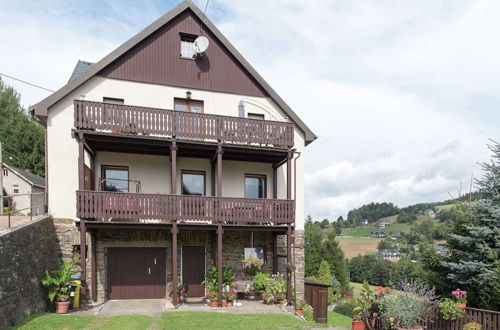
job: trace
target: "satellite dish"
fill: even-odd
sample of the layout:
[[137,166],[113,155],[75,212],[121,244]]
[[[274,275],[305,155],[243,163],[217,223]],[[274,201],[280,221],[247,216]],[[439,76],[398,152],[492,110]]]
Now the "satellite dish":
[[206,37],[202,36],[200,36],[196,38],[194,42],[194,49],[197,54],[200,55],[206,51],[209,45],[209,41]]

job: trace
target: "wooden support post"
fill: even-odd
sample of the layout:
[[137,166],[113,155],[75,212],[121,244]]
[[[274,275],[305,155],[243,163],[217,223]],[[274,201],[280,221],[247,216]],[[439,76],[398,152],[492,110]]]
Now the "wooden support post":
[[211,161],[211,176],[210,174],[211,182],[211,196],[214,197],[216,196],[216,170],[215,161]]
[[277,167],[273,167],[273,179],[272,183],[273,187],[272,186],[273,192],[273,199],[277,199],[278,198],[277,185],[278,173],[278,169]]
[[97,300],[97,267],[96,265],[97,261],[96,262],[97,255],[96,257],[97,251],[96,247],[97,241],[96,237],[98,233],[94,230],[91,234],[91,297],[94,302],[98,301]]
[[32,191],[30,191],[30,196],[29,194],[30,200],[30,221],[32,221],[33,213],[33,203],[32,198],[33,194],[32,196]]
[[217,258],[218,280],[218,302],[219,306],[222,306],[222,292],[223,268],[222,261],[223,263],[222,252],[222,237],[223,231],[222,226],[220,223],[217,227]]
[[[83,307],[85,304],[85,300],[87,295],[86,284],[86,226],[85,219],[81,218],[80,221],[80,265],[82,270],[81,277],[81,292],[82,296],[81,301]],[[78,161],[79,190],[84,190],[84,179],[85,175],[84,170],[84,140],[83,133],[79,132],[78,137],[79,154]]]
[[173,195],[177,194],[177,147],[175,137],[172,141],[172,142],[170,150],[171,154],[170,156],[171,162],[171,194]]
[[287,230],[287,300],[288,304],[292,304],[292,282],[291,280],[292,276],[292,271],[289,269],[288,264],[292,264],[292,229],[291,224],[289,224]]
[[222,145],[219,144],[217,150],[217,195],[218,197],[222,197],[222,153],[223,155]]
[[278,271],[278,237],[277,233],[273,233],[273,265],[272,263],[273,274],[276,274]]
[[172,235],[172,294],[173,292],[172,298],[172,302],[175,307],[179,302],[178,301],[177,291],[178,281],[178,268],[177,259],[178,261],[177,240],[178,230],[177,225],[177,221],[174,220],[171,231]]
[[[11,226],[11,198],[9,197],[7,197],[8,213],[8,227],[10,230]],[[3,176],[3,173],[2,174]]]

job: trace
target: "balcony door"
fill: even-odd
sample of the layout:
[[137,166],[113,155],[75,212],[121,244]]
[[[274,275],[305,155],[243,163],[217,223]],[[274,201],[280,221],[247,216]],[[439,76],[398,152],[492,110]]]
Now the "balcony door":
[[[203,129],[204,125],[201,117],[194,115],[186,115],[178,121],[177,125],[180,132],[179,135],[183,137],[184,136],[195,138],[203,135]],[[187,99],[174,98],[174,109],[177,111],[187,112],[188,113],[199,114],[204,112],[204,105],[203,101]]]

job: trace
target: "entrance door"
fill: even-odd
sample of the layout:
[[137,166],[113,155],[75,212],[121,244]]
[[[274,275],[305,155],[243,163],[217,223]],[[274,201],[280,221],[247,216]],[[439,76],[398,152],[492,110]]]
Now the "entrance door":
[[205,287],[202,283],[205,278],[205,246],[182,246],[182,276],[183,284],[187,286],[187,297],[201,297],[205,295]]
[[107,285],[108,299],[160,299],[165,298],[166,290],[166,249],[162,248],[107,248]]

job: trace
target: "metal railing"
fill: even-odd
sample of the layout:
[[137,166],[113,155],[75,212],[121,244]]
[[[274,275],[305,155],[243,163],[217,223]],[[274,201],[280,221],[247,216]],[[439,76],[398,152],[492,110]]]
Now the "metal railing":
[[[10,195],[4,195],[0,197],[0,204],[2,207],[1,211],[0,216],[4,216],[7,215],[8,222],[8,229],[12,228],[11,227],[11,217],[13,213],[19,212],[27,210],[30,210],[29,215],[31,222],[33,219],[33,208],[43,207],[43,215],[47,214],[47,200],[48,200],[46,192],[39,192],[37,193],[16,194]],[[29,206],[21,209],[12,209],[15,201],[13,200],[17,197],[23,197],[25,196],[29,196]],[[33,195],[43,195],[43,203],[33,204]],[[7,212],[4,212],[4,200],[7,200]]]

